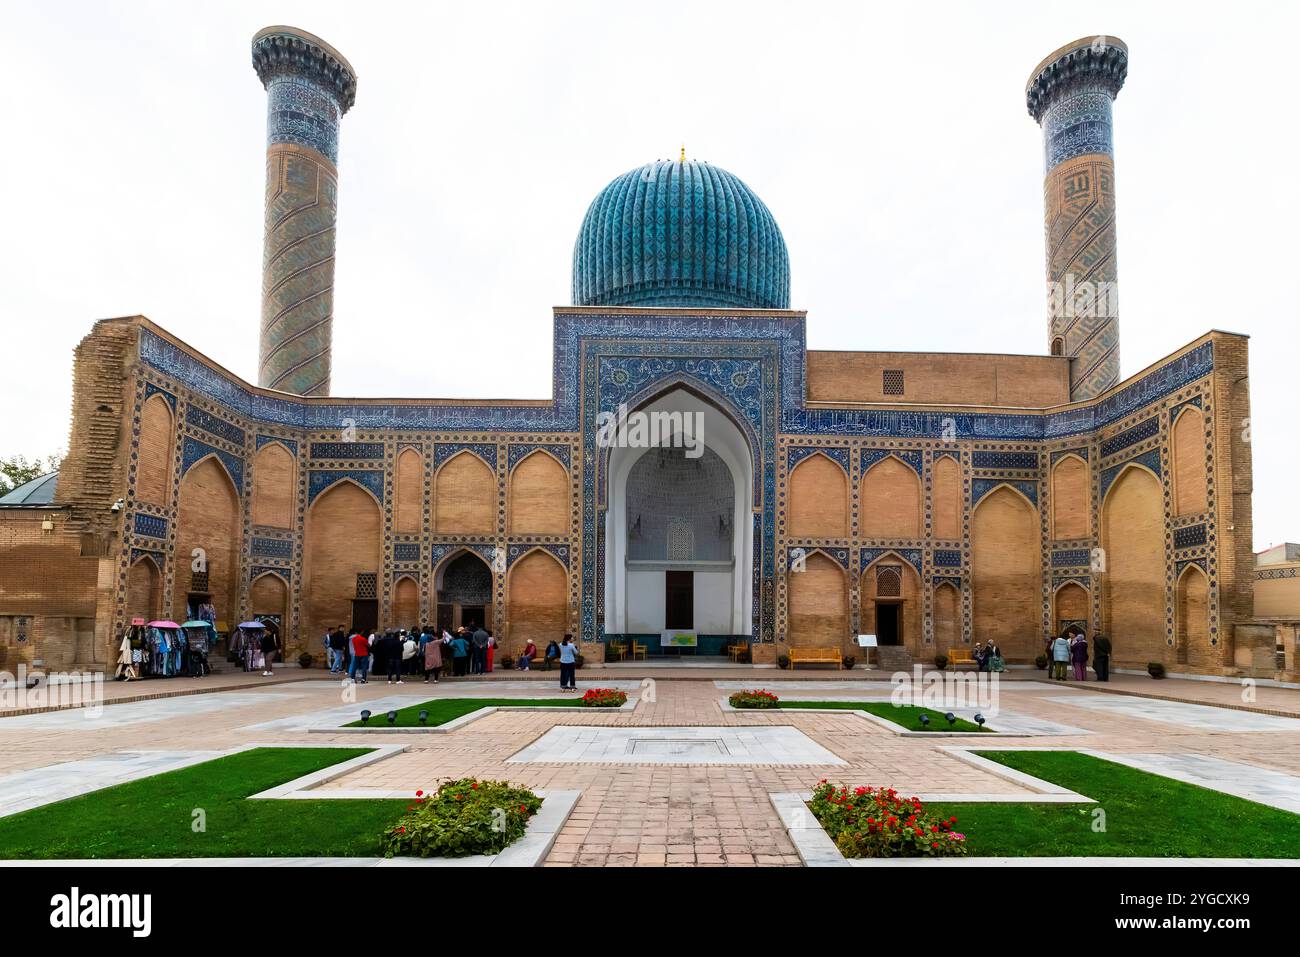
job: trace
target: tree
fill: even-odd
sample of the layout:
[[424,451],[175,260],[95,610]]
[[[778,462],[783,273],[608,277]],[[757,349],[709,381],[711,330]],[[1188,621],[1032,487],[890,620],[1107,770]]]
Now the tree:
[[6,494],[13,489],[51,471],[57,471],[61,464],[62,453],[54,453],[43,459],[38,457],[30,461],[23,455],[14,455],[0,459],[0,495]]

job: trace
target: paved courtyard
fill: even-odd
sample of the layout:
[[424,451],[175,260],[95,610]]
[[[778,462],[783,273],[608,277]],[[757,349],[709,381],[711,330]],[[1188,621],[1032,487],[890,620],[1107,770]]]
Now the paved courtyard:
[[[0,716],[0,815],[183,765],[241,746],[397,744],[407,750],[331,779],[317,788],[321,796],[367,791],[412,792],[458,776],[504,778],[534,788],[582,792],[545,865],[800,865],[800,860],[768,795],[806,790],[823,776],[852,785],[885,785],[931,798],[984,796],[1002,800],[1033,796],[1024,783],[952,754],[953,746],[1064,748],[1083,750],[1282,808],[1300,812],[1300,690],[1262,687],[1244,698],[1238,685],[1120,676],[1108,686],[1044,682],[1028,671],[1002,681],[996,709],[982,708],[1004,736],[908,737],[850,712],[733,712],[722,707],[729,692],[763,686],[790,700],[887,701],[892,686],[877,673],[724,669],[658,669],[651,667],[579,671],[579,687],[619,687],[637,703],[629,711],[497,711],[441,734],[339,731],[365,707],[378,715],[435,697],[558,698],[557,675],[504,673],[483,678],[346,687],[318,672],[286,671],[273,680],[239,674],[107,686],[111,703],[94,712],[67,710]],[[953,708],[965,717],[980,708]]]

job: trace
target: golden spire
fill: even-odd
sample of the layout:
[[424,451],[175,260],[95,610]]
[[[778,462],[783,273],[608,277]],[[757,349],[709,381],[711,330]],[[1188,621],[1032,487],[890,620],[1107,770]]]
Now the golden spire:
[[680,157],[679,162],[686,163],[686,155],[684,143],[681,148]]

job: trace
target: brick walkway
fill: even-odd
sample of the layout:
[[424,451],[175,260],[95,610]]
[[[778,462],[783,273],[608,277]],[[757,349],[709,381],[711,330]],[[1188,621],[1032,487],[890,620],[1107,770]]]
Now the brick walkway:
[[[332,734],[254,725],[305,716],[402,695],[456,697],[458,687],[480,693],[501,681],[536,683],[534,694],[547,696],[558,675],[507,673],[428,686],[416,680],[399,688],[377,681],[355,689],[356,701],[345,700],[345,689],[316,670],[284,669],[294,680],[272,684],[256,675],[221,677],[239,690],[202,701],[188,696],[118,703],[81,725],[73,713],[0,718],[0,779],[7,774],[129,749],[172,751],[213,750],[248,744],[401,743],[410,750],[325,784],[322,790],[360,788],[428,789],[442,779],[471,775],[505,779],[535,788],[581,788],[582,797],[547,860],[547,865],[797,865],[800,861],[768,800],[768,792],[806,789],[823,777],[850,784],[889,785],[909,794],[1027,794],[1020,785],[958,760],[942,749],[972,739],[904,737],[850,714],[723,712],[718,704],[728,693],[713,682],[737,682],[813,698],[820,689],[799,687],[813,681],[843,684],[832,696],[867,695],[865,682],[885,677],[877,672],[781,671],[740,668],[677,671],[631,692],[644,698],[633,712],[498,712],[448,734]],[[1241,707],[1241,688],[1226,684],[1119,676],[1108,687],[1042,682],[1013,677],[1001,697],[1002,710],[1085,729],[1089,734],[989,740],[990,746],[1081,747],[1108,752],[1202,754],[1300,776],[1300,719],[1293,730],[1243,732],[1190,726],[1179,700]],[[692,765],[519,763],[506,760],[557,725],[638,727],[789,726],[846,761],[846,765]],[[1116,692],[1139,692],[1155,717],[1135,718],[1102,705],[1071,705],[1071,694],[1112,693],[1117,705],[1138,700]],[[1276,713],[1300,714],[1300,691],[1259,688],[1256,704]],[[580,670],[579,686],[634,681],[643,673],[629,669]]]

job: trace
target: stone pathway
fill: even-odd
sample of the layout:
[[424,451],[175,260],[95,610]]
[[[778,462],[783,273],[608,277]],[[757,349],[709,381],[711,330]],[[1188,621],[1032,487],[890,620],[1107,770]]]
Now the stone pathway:
[[1112,695],[1097,695],[1075,694],[1068,696],[1053,696],[1046,699],[1052,702],[1148,720],[1211,731],[1283,731],[1300,732],[1300,718],[1281,717],[1209,706]]

